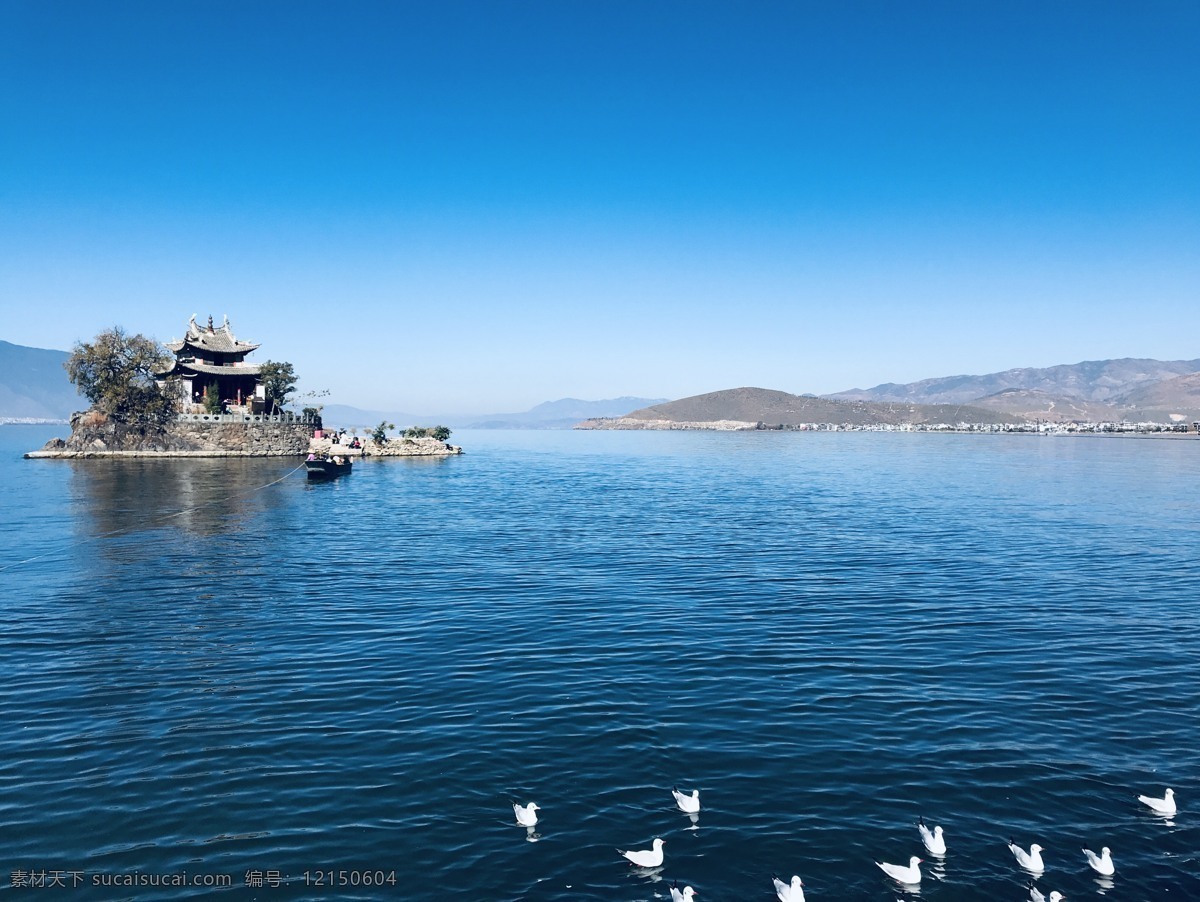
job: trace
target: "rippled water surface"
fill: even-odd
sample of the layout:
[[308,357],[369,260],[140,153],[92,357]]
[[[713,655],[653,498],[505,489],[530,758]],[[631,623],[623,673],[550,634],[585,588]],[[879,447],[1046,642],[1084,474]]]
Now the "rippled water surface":
[[[445,461],[365,461],[336,483],[308,485],[290,461],[27,461],[18,457],[57,430],[0,426],[3,616],[0,626],[0,882],[7,889],[17,872],[60,871],[84,885],[53,898],[669,899],[670,882],[695,886],[700,901],[772,899],[771,873],[802,875],[809,899],[1022,900],[1029,892],[1004,843],[1042,844],[1048,868],[1038,885],[1076,899],[1200,899],[1200,441],[868,434],[456,433],[468,453]],[[230,889],[98,887],[111,875],[230,875]],[[871,860],[903,861],[915,853],[927,859],[920,891],[890,883]],[[950,851],[941,864],[923,854],[914,824],[919,816],[945,827]],[[660,872],[630,870],[615,849],[647,848],[655,836],[667,840]],[[1080,849],[1110,846],[1118,868],[1111,883],[1093,879]],[[1177,791],[1180,814],[1166,821],[1140,808],[1137,793]],[[395,885],[317,887],[318,874],[395,874]],[[703,807],[695,824],[673,806],[670,787],[699,788]],[[543,816],[532,836],[514,823],[511,801],[537,801]]]

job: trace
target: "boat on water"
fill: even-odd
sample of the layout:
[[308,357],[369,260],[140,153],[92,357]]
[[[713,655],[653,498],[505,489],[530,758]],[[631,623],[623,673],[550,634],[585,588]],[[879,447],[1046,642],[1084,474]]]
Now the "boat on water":
[[305,461],[308,480],[328,480],[351,472],[352,462],[349,457],[333,456],[335,457],[314,457]]

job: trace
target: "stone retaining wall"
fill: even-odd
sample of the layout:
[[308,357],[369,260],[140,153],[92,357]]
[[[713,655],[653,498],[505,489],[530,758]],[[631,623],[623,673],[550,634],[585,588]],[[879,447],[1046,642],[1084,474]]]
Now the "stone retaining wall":
[[219,452],[233,452],[246,456],[262,457],[271,456],[293,456],[306,454],[313,429],[310,423],[226,423],[180,422],[173,425],[172,431],[195,450]]
[[72,417],[72,433],[70,439],[53,439],[42,449],[24,455],[31,458],[69,458],[114,456],[259,457],[304,456],[308,451],[313,428],[308,423],[284,423],[176,422],[153,434],[135,432],[110,423],[88,424],[87,417]]

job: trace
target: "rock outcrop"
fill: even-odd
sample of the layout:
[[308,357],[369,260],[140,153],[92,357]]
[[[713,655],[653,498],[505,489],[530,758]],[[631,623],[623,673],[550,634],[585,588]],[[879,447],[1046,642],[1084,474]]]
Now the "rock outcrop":
[[318,454],[370,457],[392,457],[443,456],[461,454],[463,448],[427,437],[413,439],[401,438],[393,438],[381,445],[368,438],[359,438],[361,447],[356,449],[344,444],[334,444],[329,438],[313,439],[309,442],[308,451]]

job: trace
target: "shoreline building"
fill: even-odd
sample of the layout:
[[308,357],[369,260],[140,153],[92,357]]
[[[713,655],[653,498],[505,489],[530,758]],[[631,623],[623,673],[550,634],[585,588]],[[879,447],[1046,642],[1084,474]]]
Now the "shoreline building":
[[239,413],[263,413],[266,403],[259,365],[245,362],[245,357],[261,345],[240,340],[233,334],[227,316],[219,328],[215,327],[210,314],[206,328],[199,326],[194,314],[190,319],[183,339],[166,342],[165,347],[176,355],[171,368],[156,375],[161,384],[172,378],[178,381],[184,412],[196,412],[195,408],[202,408],[205,398],[214,392],[221,401],[223,410]]

